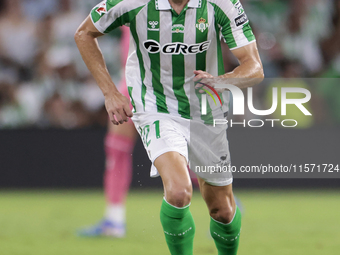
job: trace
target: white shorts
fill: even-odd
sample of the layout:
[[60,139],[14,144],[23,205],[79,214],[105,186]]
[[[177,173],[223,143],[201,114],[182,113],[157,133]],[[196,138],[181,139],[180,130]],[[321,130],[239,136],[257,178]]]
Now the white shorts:
[[200,122],[194,122],[191,120],[163,113],[136,113],[132,119],[142,139],[145,148],[152,163],[150,177],[156,177],[160,175],[153,163],[160,155],[170,151],[175,151],[185,157],[191,170],[198,176],[204,180],[209,184],[215,186],[226,186],[232,183],[233,180],[230,172],[221,172],[221,167],[230,166],[230,156],[228,143],[226,133],[226,126],[213,127]]

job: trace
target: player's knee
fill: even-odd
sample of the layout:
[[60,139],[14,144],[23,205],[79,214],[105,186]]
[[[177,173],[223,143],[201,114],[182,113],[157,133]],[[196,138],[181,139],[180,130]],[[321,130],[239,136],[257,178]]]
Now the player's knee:
[[226,224],[231,222],[234,216],[234,213],[232,207],[226,207],[222,208],[218,207],[213,207],[215,208],[210,209],[210,216],[217,221]]
[[189,204],[191,200],[192,194],[192,188],[189,186],[185,187],[175,188],[166,191],[166,198],[167,202],[174,206],[179,207],[183,207]]

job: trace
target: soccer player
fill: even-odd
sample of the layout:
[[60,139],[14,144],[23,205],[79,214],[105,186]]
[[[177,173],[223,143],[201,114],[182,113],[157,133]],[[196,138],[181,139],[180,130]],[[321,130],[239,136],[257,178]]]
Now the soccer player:
[[[152,164],[151,176],[161,175],[164,188],[164,199],[161,206],[160,218],[167,244],[171,254],[193,254],[193,242],[195,231],[195,225],[190,210],[190,202],[192,194],[192,187],[187,168],[188,163],[191,169],[199,169],[216,164],[220,166],[230,165],[230,157],[225,125],[213,126],[212,119],[227,116],[230,91],[224,91],[219,94],[221,105],[215,104],[209,99],[205,111],[202,91],[206,90],[208,79],[231,81],[236,86],[240,88],[251,86],[263,79],[263,68],[257,49],[255,39],[241,3],[237,0],[108,0],[98,4],[77,31],[75,37],[80,53],[104,94],[106,108],[112,122],[116,125],[124,123],[131,117],[142,139]],[[232,190],[232,177],[227,173],[209,173],[198,171],[200,190],[210,213],[210,230],[219,254],[237,254],[241,225],[241,214],[235,203]],[[126,80],[133,108],[132,112],[129,107],[129,100],[117,90],[107,70],[104,59],[98,46],[96,38],[122,25],[128,25],[132,34],[126,69]],[[224,73],[220,42],[220,38],[224,39],[234,55],[241,64],[230,73]],[[195,82],[201,82],[206,84],[204,88],[195,89]]]

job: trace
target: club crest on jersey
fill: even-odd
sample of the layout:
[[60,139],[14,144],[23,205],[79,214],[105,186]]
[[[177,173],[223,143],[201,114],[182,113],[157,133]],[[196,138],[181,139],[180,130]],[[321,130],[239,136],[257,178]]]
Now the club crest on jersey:
[[196,24],[196,28],[198,29],[203,33],[205,30],[206,29],[210,26],[209,25],[204,18],[200,17],[202,18],[198,19],[198,24]]
[[159,22],[157,21],[149,21],[148,24],[148,30],[153,31],[159,31]]
[[180,24],[176,24],[172,26],[172,33],[184,33],[184,26]]
[[103,2],[98,5],[98,9],[96,11],[99,15],[106,14],[107,12],[106,2],[105,1]]

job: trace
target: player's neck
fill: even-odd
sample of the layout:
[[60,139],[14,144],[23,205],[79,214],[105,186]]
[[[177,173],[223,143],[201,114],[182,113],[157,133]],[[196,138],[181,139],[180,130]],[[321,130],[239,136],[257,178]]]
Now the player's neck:
[[190,1],[188,0],[168,0],[171,6],[176,12],[176,13],[180,14],[183,9],[187,4]]

